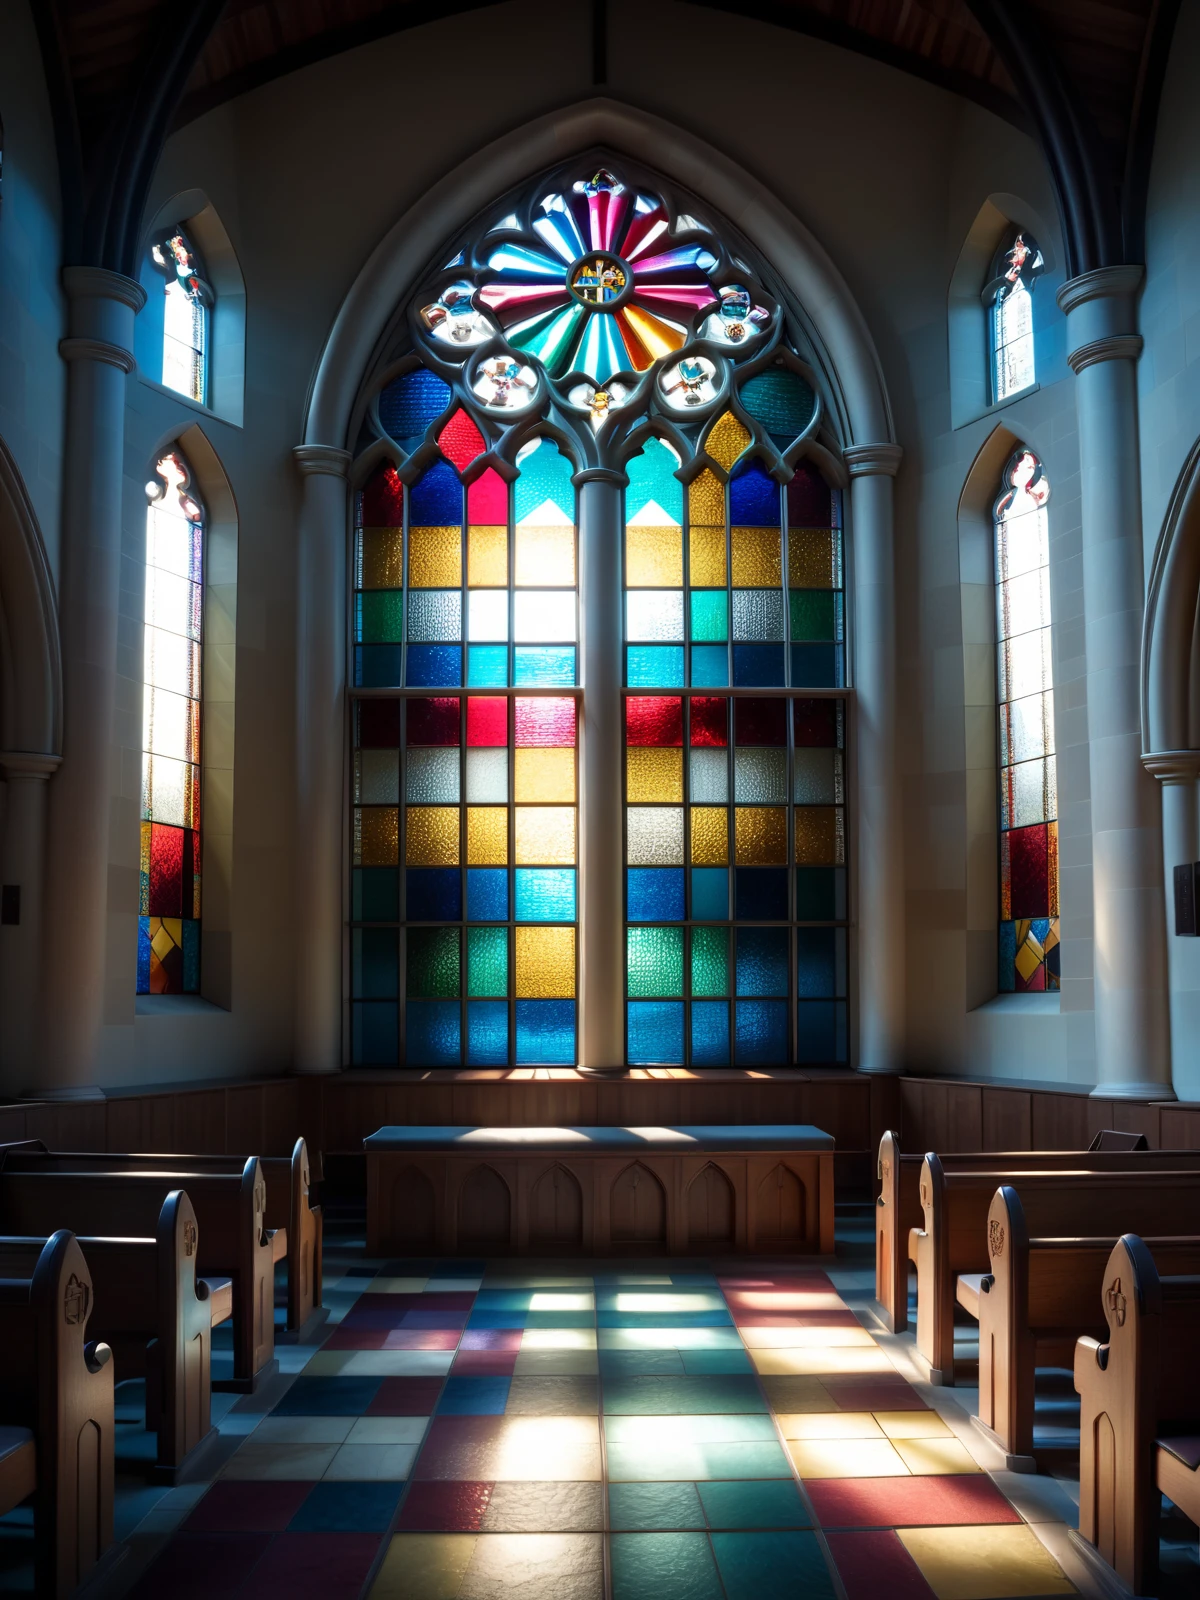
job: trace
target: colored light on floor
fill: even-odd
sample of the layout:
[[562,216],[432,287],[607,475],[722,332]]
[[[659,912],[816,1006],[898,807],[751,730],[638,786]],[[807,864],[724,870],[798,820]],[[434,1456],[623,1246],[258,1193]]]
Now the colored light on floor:
[[909,1528],[897,1530],[901,1540],[939,1600],[1015,1600],[1022,1596],[1047,1596],[1077,1592],[1032,1530],[1024,1525],[1012,1527]]

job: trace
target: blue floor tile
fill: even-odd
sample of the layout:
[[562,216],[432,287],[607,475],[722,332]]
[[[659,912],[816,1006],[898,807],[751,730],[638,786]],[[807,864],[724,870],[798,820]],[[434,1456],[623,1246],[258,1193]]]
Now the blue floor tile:
[[763,1413],[768,1409],[756,1381],[751,1376],[718,1376],[688,1377],[619,1377],[605,1380],[603,1386],[603,1410],[611,1414],[652,1415]]
[[745,1349],[684,1350],[680,1352],[684,1374],[700,1376],[754,1374],[753,1364]]
[[712,1544],[727,1600],[810,1600],[835,1600],[835,1590],[817,1538],[812,1532],[719,1532],[711,1534]]
[[329,1481],[316,1483],[288,1525],[288,1532],[386,1532],[394,1514],[404,1483],[387,1481]]
[[504,1377],[451,1377],[447,1380],[437,1407],[437,1415],[503,1415],[507,1403],[511,1379]]
[[300,1376],[272,1412],[279,1416],[358,1416],[365,1412],[375,1397],[382,1380],[377,1377]]

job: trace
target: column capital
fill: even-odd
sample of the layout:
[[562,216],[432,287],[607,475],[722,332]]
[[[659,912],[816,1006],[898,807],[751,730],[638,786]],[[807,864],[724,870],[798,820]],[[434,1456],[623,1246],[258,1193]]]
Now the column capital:
[[1145,342],[1140,334],[1114,334],[1084,343],[1068,353],[1067,360],[1076,375],[1086,367],[1103,362],[1115,360],[1138,360]]
[[115,366],[127,375],[135,370],[136,362],[132,352],[120,345],[100,339],[73,337],[59,340],[59,353],[65,361],[70,362],[89,360]]
[[1164,784],[1189,784],[1200,780],[1200,750],[1186,749],[1143,754],[1141,759],[1145,770]]
[[1061,310],[1067,314],[1086,302],[1098,299],[1129,297],[1136,293],[1143,280],[1145,269],[1143,265],[1130,264],[1096,269],[1066,281],[1057,291],[1056,300]]
[[848,446],[842,454],[851,478],[872,475],[883,475],[894,477],[898,471],[903,455],[903,447],[890,441]]
[[588,482],[601,482],[620,488],[626,487],[630,481],[624,471],[608,467],[587,467],[572,475],[572,486],[581,487]]
[[49,779],[60,766],[62,759],[61,755],[36,752],[0,750],[0,776],[9,781],[16,779]]
[[62,276],[63,287],[70,300],[97,298],[116,300],[136,313],[141,310],[147,300],[146,291],[140,283],[123,275],[104,268],[84,266],[68,266],[63,269]]
[[293,447],[293,457],[301,476],[326,475],[344,478],[348,477],[352,457],[349,451],[337,447],[315,444],[306,444]]

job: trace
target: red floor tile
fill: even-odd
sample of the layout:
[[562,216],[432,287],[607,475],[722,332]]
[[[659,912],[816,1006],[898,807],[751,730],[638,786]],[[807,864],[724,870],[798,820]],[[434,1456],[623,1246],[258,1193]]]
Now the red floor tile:
[[232,1596],[271,1542],[268,1534],[198,1534],[180,1533],[171,1538],[131,1591],[129,1600],[213,1600],[218,1574],[221,1592]]
[[474,1292],[447,1292],[433,1294],[404,1294],[376,1293],[362,1298],[357,1304],[362,1305],[364,1299],[380,1309],[397,1309],[403,1311],[418,1309],[428,1311],[470,1312],[475,1298]]
[[[316,1600],[357,1600],[383,1538],[381,1534],[341,1533],[287,1533],[276,1537],[243,1586],[237,1590],[237,1600]],[[232,1593],[214,1582],[210,1572],[210,1594]]]
[[440,1482],[413,1482],[408,1489],[396,1527],[400,1530],[431,1532],[478,1532],[495,1486],[491,1482],[444,1481]]
[[1012,1523],[1022,1520],[985,1474],[897,1478],[829,1479],[804,1479],[804,1484],[822,1528],[837,1529]]
[[455,1376],[510,1376],[514,1374],[517,1352],[502,1350],[484,1350],[460,1348],[451,1367],[451,1374]]
[[461,1344],[462,1350],[520,1351],[523,1334],[522,1329],[468,1329],[463,1333]]
[[433,1329],[452,1329],[460,1333],[465,1327],[469,1313],[465,1311],[429,1309],[422,1306],[405,1312],[396,1321],[397,1325],[408,1328]]
[[845,1587],[847,1600],[877,1600],[884,1594],[891,1600],[933,1600],[933,1592],[897,1535],[891,1530],[853,1533],[835,1533],[828,1535],[828,1544]]
[[413,1378],[383,1378],[375,1396],[364,1414],[370,1416],[429,1416],[436,1406],[442,1386],[442,1379],[435,1377],[417,1377]]
[[843,1380],[840,1375],[822,1375],[821,1382],[842,1411],[862,1411],[921,1410],[928,1409],[926,1403],[911,1385],[902,1379],[894,1384],[885,1375],[880,1375],[880,1381],[864,1378]]
[[347,1327],[344,1323],[335,1328],[322,1347],[327,1350],[379,1350],[384,1348],[384,1341],[389,1335],[386,1329],[364,1329],[353,1327]]
[[460,1336],[456,1330],[448,1330],[401,1327],[386,1334],[382,1348],[386,1350],[455,1350]]
[[314,1485],[309,1481],[269,1481],[247,1482],[219,1481],[210,1488],[183,1524],[182,1531],[189,1533],[205,1533],[282,1532]]

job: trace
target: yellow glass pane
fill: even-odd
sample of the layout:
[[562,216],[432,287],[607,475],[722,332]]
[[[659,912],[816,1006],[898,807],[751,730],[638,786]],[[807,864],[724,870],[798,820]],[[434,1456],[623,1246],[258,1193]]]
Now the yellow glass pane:
[[627,769],[627,798],[630,803],[683,803],[682,749],[632,748],[626,751]]
[[693,525],[701,524],[724,527],[726,516],[725,489],[722,483],[710,469],[706,468],[688,486],[689,523]]
[[682,529],[672,525],[660,526],[631,524],[626,529],[626,584],[630,587],[669,587],[683,585]]
[[520,748],[515,751],[515,799],[519,802],[575,802],[575,752],[573,748]]
[[829,530],[798,529],[790,528],[788,558],[789,586],[800,588],[836,588],[833,557],[833,532]]
[[515,932],[515,990],[517,998],[573,998],[575,994],[575,929],[570,927],[516,927]]
[[368,590],[375,589],[401,588],[403,584],[403,536],[401,528],[369,528],[362,531],[360,588]]
[[571,525],[537,527],[522,525],[516,529],[515,583],[520,586],[550,587],[575,586],[575,531]]
[[727,809],[723,807],[693,807],[691,811],[691,859],[694,866],[726,866],[728,862],[728,824]]
[[731,530],[731,560],[732,582],[734,586],[759,588],[780,586],[781,582],[781,537],[779,529],[735,526]]
[[692,524],[689,535],[690,573],[691,585],[699,587],[724,587],[727,581],[725,532],[724,527]]
[[399,863],[399,821],[397,808],[379,808],[356,809],[354,816],[354,863],[359,866],[393,866]]
[[410,866],[454,866],[459,864],[459,811],[457,807],[411,806],[406,810],[406,864]]
[[576,857],[576,814],[573,807],[540,806],[536,807],[516,807],[515,812],[515,857],[517,865],[574,865]]
[[741,422],[730,412],[725,412],[710,428],[704,446],[708,454],[721,466],[728,471],[750,443],[751,435]]
[[750,807],[740,806],[735,808],[735,859],[737,865],[787,865],[787,842],[786,809],[782,807]]
[[456,526],[410,527],[409,566],[409,582],[411,587],[458,587],[461,583],[461,528]]
[[507,807],[469,807],[467,811],[467,864],[471,866],[503,866],[507,864],[508,852]]
[[795,814],[795,857],[797,865],[841,865],[844,861],[844,830],[841,807],[797,807]]
[[508,532],[505,526],[473,525],[468,529],[468,585],[474,587],[505,587],[508,583]]

